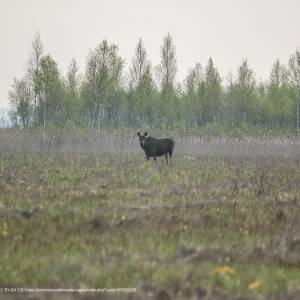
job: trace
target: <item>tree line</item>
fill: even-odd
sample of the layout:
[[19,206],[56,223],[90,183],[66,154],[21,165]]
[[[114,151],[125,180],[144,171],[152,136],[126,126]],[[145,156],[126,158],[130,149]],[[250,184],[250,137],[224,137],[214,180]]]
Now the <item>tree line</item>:
[[46,54],[39,33],[33,39],[25,75],[20,79],[14,79],[8,95],[10,103],[10,115],[14,125],[21,128],[52,127],[74,128],[81,127],[97,128],[102,127],[122,127],[186,128],[219,125],[229,127],[255,126],[271,128],[291,128],[299,131],[300,77],[300,51],[296,50],[290,57],[286,66],[278,59],[274,62],[268,79],[262,83],[257,81],[247,59],[243,59],[235,74],[231,74],[222,79],[211,57],[204,66],[197,62],[188,72],[182,83],[176,82],[177,66],[176,48],[172,37],[169,33],[164,37],[160,50],[161,58],[159,66],[153,67],[147,56],[147,52],[141,38],[138,42],[128,72],[124,70],[125,60],[120,56],[118,46],[104,39],[88,54],[84,74],[80,74],[76,61],[72,58],[67,74],[63,75],[60,71],[57,63],[51,55]]

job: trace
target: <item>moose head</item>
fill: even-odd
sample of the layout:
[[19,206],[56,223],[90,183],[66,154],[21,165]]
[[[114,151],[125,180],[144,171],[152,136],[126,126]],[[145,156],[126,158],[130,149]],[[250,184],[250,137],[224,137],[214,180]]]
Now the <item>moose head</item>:
[[140,132],[139,132],[136,134],[140,137],[139,138],[140,145],[143,149],[144,147],[147,135],[147,132],[144,133],[144,135],[140,134]]

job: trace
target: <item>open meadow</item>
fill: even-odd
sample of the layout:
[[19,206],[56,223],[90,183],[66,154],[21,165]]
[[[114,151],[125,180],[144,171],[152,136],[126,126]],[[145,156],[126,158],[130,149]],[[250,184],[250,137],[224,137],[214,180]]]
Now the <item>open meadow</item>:
[[[171,164],[167,165],[165,159],[160,157],[158,167],[152,158],[147,162],[134,130],[20,130],[10,129],[0,131],[0,287],[61,288],[137,288],[136,293],[104,294],[89,293],[77,294],[39,294],[36,299],[154,299],[162,300],[173,299],[300,299],[300,139],[295,137],[216,137],[194,133],[167,133],[175,142],[174,155]],[[0,294],[7,299],[33,299],[33,294]],[[164,135],[159,132],[148,132],[155,136]]]

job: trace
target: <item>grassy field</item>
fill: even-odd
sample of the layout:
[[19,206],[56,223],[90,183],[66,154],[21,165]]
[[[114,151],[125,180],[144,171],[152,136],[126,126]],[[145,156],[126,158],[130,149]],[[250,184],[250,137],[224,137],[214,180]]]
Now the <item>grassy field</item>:
[[[175,141],[175,153],[170,166],[161,158],[157,167],[152,159],[148,163],[133,131],[46,132],[3,130],[0,134],[0,287],[57,288],[117,288],[124,287],[137,288],[136,294],[114,294],[116,299],[300,299],[300,143],[298,139],[234,138],[171,134]],[[70,298],[98,299],[112,298],[113,295],[86,293],[80,296],[67,294],[44,294],[38,296],[45,299]],[[24,299],[26,295],[0,293],[0,298]]]

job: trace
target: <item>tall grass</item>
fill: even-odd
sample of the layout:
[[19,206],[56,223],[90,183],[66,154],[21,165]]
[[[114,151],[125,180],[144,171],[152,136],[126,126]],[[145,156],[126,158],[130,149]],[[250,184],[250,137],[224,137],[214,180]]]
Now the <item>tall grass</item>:
[[[108,153],[120,155],[140,154],[143,150],[140,148],[135,130],[129,129],[77,130],[20,130],[10,129],[0,131],[0,151],[33,152],[51,152],[74,153]],[[217,137],[213,136],[191,133],[183,134],[176,132],[172,132],[163,134],[155,130],[152,134],[158,137],[168,136],[173,138],[175,142],[175,156],[186,156],[191,158],[191,159],[204,156],[229,158],[242,157],[251,159],[262,158],[273,158],[296,159],[300,159],[300,138],[296,137],[276,137],[260,136],[252,137],[246,136],[237,138],[224,136]]]

